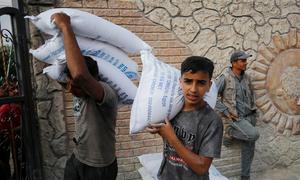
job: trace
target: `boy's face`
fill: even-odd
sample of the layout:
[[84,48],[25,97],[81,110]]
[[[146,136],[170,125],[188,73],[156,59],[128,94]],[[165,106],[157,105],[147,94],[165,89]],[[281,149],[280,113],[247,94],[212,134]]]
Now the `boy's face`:
[[199,71],[193,73],[190,71],[183,73],[180,79],[180,84],[183,91],[184,96],[185,100],[185,107],[190,108],[195,108],[203,103],[203,98],[206,92],[209,91],[210,85],[211,85],[211,81],[207,72]]

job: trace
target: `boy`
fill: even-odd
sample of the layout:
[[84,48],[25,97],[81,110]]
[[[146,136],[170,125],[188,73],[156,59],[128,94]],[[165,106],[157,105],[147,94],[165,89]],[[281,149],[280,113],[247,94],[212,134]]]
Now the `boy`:
[[65,170],[64,179],[67,180],[115,180],[117,175],[118,167],[115,152],[115,131],[117,111],[117,105],[118,99],[115,93],[106,83],[98,81],[98,72],[97,63],[92,59],[88,57],[83,57],[80,50],[71,26],[70,17],[62,13],[57,13],[51,16],[59,30],[60,29],[63,36],[67,65],[69,80],[65,87],[70,92],[75,96],[75,103],[76,129],[74,141],[76,145],[72,155],[67,161]]
[[164,151],[164,158],[158,174],[159,179],[164,180],[209,180],[209,176],[208,171],[214,157],[215,158],[219,158],[221,149],[223,130],[223,125],[221,119],[203,99],[206,92],[209,91],[211,84],[211,80],[214,68],[212,61],[204,57],[193,56],[187,58],[181,65],[181,71],[180,84],[183,91],[184,99],[184,104],[182,109],[170,122],[166,119],[165,123],[157,124],[151,124],[147,127],[147,131],[154,134],[157,133],[165,140]]

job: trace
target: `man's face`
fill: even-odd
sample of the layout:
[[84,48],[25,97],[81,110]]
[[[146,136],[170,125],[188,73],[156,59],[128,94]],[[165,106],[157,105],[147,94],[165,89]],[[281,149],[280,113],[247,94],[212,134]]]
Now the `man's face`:
[[245,71],[247,66],[247,59],[241,59],[237,60],[232,63],[232,67],[242,71]]
[[203,102],[203,98],[206,92],[209,90],[211,83],[209,76],[210,75],[206,72],[199,71],[195,73],[193,73],[190,71],[183,73],[180,79],[180,84],[184,94],[185,100],[185,106],[192,107],[196,107],[202,103]]

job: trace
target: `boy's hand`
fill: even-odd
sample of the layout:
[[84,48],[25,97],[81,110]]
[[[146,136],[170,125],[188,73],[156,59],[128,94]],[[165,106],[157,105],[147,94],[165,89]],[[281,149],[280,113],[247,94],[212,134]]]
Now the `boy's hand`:
[[152,134],[155,134],[159,132],[159,128],[165,123],[159,123],[157,124],[150,124],[146,127],[146,131]]
[[176,137],[176,135],[171,124],[170,123],[168,119],[165,119],[165,123],[151,124],[146,128],[147,131],[153,134],[154,134],[158,133],[161,137],[168,140],[168,141],[174,137]]
[[71,25],[71,21],[69,16],[64,13],[56,13],[51,16],[51,20],[55,23],[57,27],[61,30],[66,27],[72,26]]

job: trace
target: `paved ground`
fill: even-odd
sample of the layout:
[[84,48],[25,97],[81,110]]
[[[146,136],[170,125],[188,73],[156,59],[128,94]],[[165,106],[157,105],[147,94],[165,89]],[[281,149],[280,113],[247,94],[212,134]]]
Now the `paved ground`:
[[[251,180],[300,180],[300,165],[298,166],[290,166],[288,169],[283,167],[284,168],[276,168],[260,172],[252,173],[251,176]],[[143,180],[154,180],[154,179],[150,174],[156,174],[157,170],[152,171],[155,166],[149,166],[149,164],[146,165],[148,165],[148,172],[145,167],[143,167],[139,169],[139,173],[141,174]],[[240,177],[230,177],[229,180],[240,180]],[[216,179],[212,179],[212,180],[216,180],[220,178],[216,177]],[[149,169],[151,169],[150,172],[153,172],[149,174],[149,170]],[[159,164],[160,161],[158,161],[158,164]],[[157,163],[157,162],[155,163],[156,165]]]
[[[293,168],[286,169],[284,168],[280,169],[276,169],[268,170],[263,172],[257,173],[253,173],[251,176],[251,180],[300,180],[300,167],[295,167]],[[232,178],[228,178],[231,180],[240,180],[240,178],[239,177],[236,177]]]

